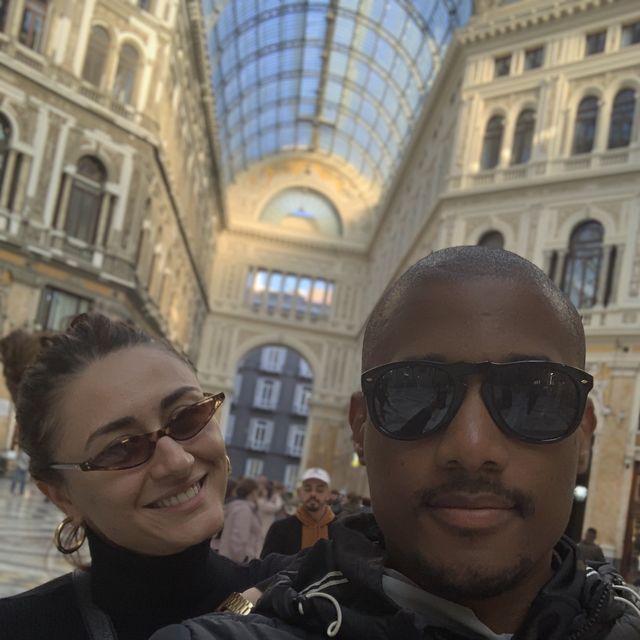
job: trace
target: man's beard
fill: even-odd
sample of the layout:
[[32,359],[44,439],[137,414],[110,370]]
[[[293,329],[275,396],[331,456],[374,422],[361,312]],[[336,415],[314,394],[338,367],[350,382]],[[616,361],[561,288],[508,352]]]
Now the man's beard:
[[304,504],[305,509],[312,512],[315,512],[320,510],[322,506],[317,500],[313,499],[314,500],[309,500],[306,502]]
[[499,569],[491,567],[470,567],[466,569],[459,569],[429,560],[416,553],[408,559],[409,565],[415,568],[412,578],[417,584],[428,592],[454,602],[459,602],[488,599],[502,594],[511,590],[517,586],[533,568],[534,563],[532,559],[524,556],[518,557],[516,563],[510,567]]

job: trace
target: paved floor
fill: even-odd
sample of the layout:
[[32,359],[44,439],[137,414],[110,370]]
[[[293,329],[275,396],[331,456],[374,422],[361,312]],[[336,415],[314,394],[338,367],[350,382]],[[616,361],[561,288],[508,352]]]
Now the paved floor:
[[10,495],[10,480],[0,477],[0,598],[24,591],[71,570],[70,566],[56,549],[52,542],[53,531],[62,518],[61,513],[55,506],[44,501],[44,497],[33,484],[29,485],[24,496]]

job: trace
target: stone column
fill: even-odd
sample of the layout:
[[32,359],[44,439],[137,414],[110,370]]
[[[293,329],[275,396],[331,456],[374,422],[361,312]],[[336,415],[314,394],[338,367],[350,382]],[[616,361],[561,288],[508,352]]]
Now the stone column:
[[13,180],[13,176],[15,168],[17,153],[15,149],[10,149],[8,153],[2,179],[2,183],[0,187],[0,207],[7,208],[9,198],[9,194]]
[[348,419],[348,398],[343,398],[338,406],[321,405],[317,403],[312,404],[307,424],[303,456],[300,462],[301,471],[311,466],[317,466],[325,469],[331,474],[333,486],[339,490],[351,490],[363,495],[369,495],[365,469],[362,467],[355,469],[351,466],[354,451]]

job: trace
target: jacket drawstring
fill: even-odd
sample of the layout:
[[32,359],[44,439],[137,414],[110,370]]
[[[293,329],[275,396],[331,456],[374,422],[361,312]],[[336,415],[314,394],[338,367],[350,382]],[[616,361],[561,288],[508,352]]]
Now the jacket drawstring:
[[327,636],[331,638],[335,637],[339,631],[342,624],[342,613],[341,608],[337,600],[329,594],[319,591],[310,591],[300,598],[298,602],[298,610],[301,616],[305,615],[303,603],[305,599],[310,599],[314,597],[320,597],[329,600],[334,605],[337,616],[336,620],[330,623],[326,631]]
[[640,596],[632,589],[624,585],[614,584],[612,586],[614,591],[619,593],[622,595],[614,595],[614,600],[629,607],[640,617],[640,608],[633,602],[640,604]]

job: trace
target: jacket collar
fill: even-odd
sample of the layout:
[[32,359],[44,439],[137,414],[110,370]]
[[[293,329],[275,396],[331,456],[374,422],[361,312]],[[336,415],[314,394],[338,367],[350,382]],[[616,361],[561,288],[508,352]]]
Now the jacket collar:
[[[358,625],[371,628],[362,628],[352,637],[383,638],[402,638],[423,637],[427,628],[433,637],[452,639],[460,637],[443,629],[435,630],[419,613],[401,609],[385,595],[382,585],[384,554],[384,539],[372,515],[360,514],[345,519],[333,532],[331,541],[319,541],[301,561],[296,571],[289,573],[268,591],[258,607],[257,613],[274,613],[295,624],[306,627],[311,618],[317,617],[311,628],[319,628],[332,621],[334,610],[319,598],[305,603],[306,620],[302,620],[291,600],[307,594],[310,590],[330,591],[341,605],[346,631],[352,613],[357,615]],[[521,628],[514,636],[514,640],[593,640],[603,637],[625,611],[613,598],[612,583],[619,579],[612,567],[602,566],[599,571],[588,570],[577,557],[575,545],[568,538],[561,538],[554,550],[554,575],[537,595]]]

